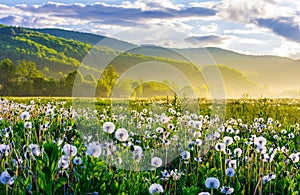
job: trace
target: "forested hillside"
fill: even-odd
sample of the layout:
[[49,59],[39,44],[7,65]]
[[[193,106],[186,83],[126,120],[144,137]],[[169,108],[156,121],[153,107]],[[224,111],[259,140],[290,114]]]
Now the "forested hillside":
[[[74,86],[81,86],[79,88],[95,90],[98,97],[110,97],[113,89],[118,89],[117,97],[126,96],[132,96],[145,97],[149,95],[153,96],[170,95],[179,90],[182,95],[191,95],[193,90],[201,97],[205,97],[209,96],[209,90],[206,81],[202,75],[209,71],[209,66],[201,70],[198,65],[182,60],[177,60],[159,56],[150,56],[139,54],[138,50],[143,51],[144,47],[136,47],[134,52],[124,52],[115,50],[105,46],[94,46],[88,43],[87,39],[91,42],[90,35],[83,33],[70,32],[65,37],[76,34],[77,40],[62,38],[63,30],[56,31],[53,29],[46,34],[40,32],[18,27],[13,27],[0,25],[0,45],[1,49],[0,58],[1,61],[0,66],[1,73],[0,90],[0,95],[17,95],[68,96],[72,96],[72,91]],[[226,92],[228,97],[235,96],[240,96],[245,93],[251,93],[256,95],[262,90],[259,86],[249,80],[239,71],[222,66],[219,66],[224,81]],[[146,64],[153,63],[153,67],[155,67],[158,74],[163,73],[163,66],[157,66],[157,64],[168,64],[186,77],[191,84],[188,86],[176,82],[178,75],[164,70],[169,73],[166,78],[162,78],[156,82],[151,82],[145,83],[142,78],[147,77],[147,72],[143,72],[143,68],[133,73],[129,74],[127,78],[118,83],[118,79],[131,68],[137,65]],[[50,32],[60,32],[60,37],[50,35]],[[129,43],[114,40],[116,43],[129,44]],[[76,75],[80,78],[74,83]],[[81,40],[86,42],[77,41],[82,34]],[[92,52],[93,60],[89,59]],[[87,94],[78,94],[85,97]],[[140,79],[136,78],[140,73]],[[106,66],[110,68],[103,69]],[[108,61],[105,59],[112,59]]]

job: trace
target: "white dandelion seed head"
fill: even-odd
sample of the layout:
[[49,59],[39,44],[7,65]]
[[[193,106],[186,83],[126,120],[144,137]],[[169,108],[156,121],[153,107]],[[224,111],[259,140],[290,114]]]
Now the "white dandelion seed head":
[[195,142],[197,146],[201,146],[203,142],[202,141],[201,139],[196,139]]
[[209,177],[211,178],[207,178],[205,182],[206,189],[207,188],[213,188],[218,189],[220,187],[220,183],[219,179],[218,179],[214,177]]
[[231,167],[230,167],[225,170],[225,174],[230,177],[233,177],[235,173],[235,170]]
[[218,151],[222,152],[226,152],[226,145],[223,143],[218,143],[215,145],[215,149]]
[[232,194],[234,192],[234,188],[233,188],[226,186],[222,186],[221,189],[221,193],[228,194]]
[[0,182],[5,185],[8,184],[8,185],[12,185],[14,182],[14,177],[13,177],[6,171],[5,171],[1,173],[0,178]]
[[29,129],[33,128],[32,127],[32,122],[26,121],[24,124],[24,128]]
[[258,146],[265,146],[267,142],[267,141],[264,137],[260,136],[261,137],[255,137],[254,140],[254,144]]
[[170,121],[170,117],[169,117],[164,114],[163,113],[160,117],[160,120],[161,124],[165,124],[169,122]]
[[237,157],[241,157],[241,156],[243,152],[244,151],[240,148],[236,148],[234,149],[234,153]]
[[210,193],[208,192],[202,192],[198,193],[198,195],[210,195]]
[[152,167],[159,168],[157,167],[161,167],[162,163],[162,159],[158,157],[154,157],[151,159],[151,163]]
[[164,191],[163,187],[159,184],[155,183],[153,184],[151,184],[150,188],[149,186],[149,190],[150,194],[163,193]]
[[190,158],[190,152],[186,151],[182,151],[184,152],[181,152],[181,158],[184,160],[189,160]]
[[91,142],[93,143],[89,143],[86,147],[87,148],[86,153],[87,155],[95,157],[99,157],[100,156],[102,151],[100,143],[96,142]]
[[115,124],[111,122],[105,122],[102,127],[104,132],[109,133],[107,134],[112,134],[115,130]]
[[77,147],[69,144],[65,144],[63,147],[63,149],[64,153],[68,156],[72,156],[70,157],[76,156],[77,152]]
[[38,156],[42,153],[41,152],[38,145],[36,144],[31,144],[28,146],[31,151],[33,155]]
[[26,112],[22,112],[20,115],[20,119],[23,120],[29,120],[30,119],[30,115],[29,112],[25,111]]
[[293,161],[291,162],[295,163],[299,162],[299,155],[295,154],[297,153],[293,153],[289,155],[289,158]]
[[60,168],[64,169],[68,168],[69,164],[69,156],[65,155],[62,155],[58,163],[58,168]]
[[10,152],[10,148],[9,145],[1,144],[0,145],[0,154],[4,155],[3,154],[6,156],[8,156]]
[[161,127],[157,127],[156,129],[156,133],[160,133],[159,134],[163,133],[164,129]]
[[76,165],[81,165],[83,161],[82,161],[81,157],[76,157],[73,159],[73,163]]
[[267,148],[263,145],[257,145],[256,147],[256,151],[261,154],[266,154],[267,150]]
[[116,139],[122,142],[127,141],[128,137],[129,137],[128,132],[127,130],[123,128],[120,128],[116,130],[115,135]]
[[233,142],[233,138],[228,136],[225,136],[223,139],[224,144],[227,145],[227,146],[232,144]]

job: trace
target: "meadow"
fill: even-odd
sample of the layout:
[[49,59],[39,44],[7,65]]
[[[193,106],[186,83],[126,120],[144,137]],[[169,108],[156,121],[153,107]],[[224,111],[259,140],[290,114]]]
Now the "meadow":
[[[88,99],[79,100],[80,104],[74,104],[71,98],[13,98],[6,97],[0,99],[0,183],[0,194],[141,194],[184,194],[188,195],[223,194],[270,194],[299,195],[300,183],[299,163],[300,153],[300,113],[300,99],[249,99],[245,98],[215,103],[206,99],[188,100],[172,97],[161,99],[135,99],[124,102],[121,100],[97,99],[92,105]],[[216,109],[223,112],[215,112]]]

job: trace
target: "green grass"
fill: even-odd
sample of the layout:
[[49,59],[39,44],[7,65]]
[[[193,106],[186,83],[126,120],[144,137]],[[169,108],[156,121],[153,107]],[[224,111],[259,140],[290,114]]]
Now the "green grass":
[[[152,184],[156,183],[161,185],[165,194],[196,194],[206,191],[221,194],[221,186],[227,186],[234,189],[233,194],[299,194],[300,185],[299,162],[291,156],[300,154],[299,116],[300,100],[294,99],[252,99],[226,100],[225,104],[215,103],[206,99],[192,100],[173,98],[132,99],[128,101],[105,99],[98,99],[91,105],[91,99],[80,99],[80,104],[72,102],[72,98],[63,98],[5,97],[0,102],[0,135],[1,139],[0,170],[2,174],[0,188],[1,194],[107,194],[149,194],[149,188]],[[205,186],[205,180],[210,177],[216,177],[222,185],[217,189],[210,189]],[[98,142],[101,149],[101,156],[92,156],[88,150],[88,143]],[[233,143],[225,147],[231,151],[221,152],[216,150],[215,145],[224,142],[224,138],[228,139],[233,138]],[[116,136],[118,128],[125,128],[130,135],[126,142],[120,141]],[[233,177],[226,176],[225,171],[231,165],[227,162],[236,162],[235,173]],[[115,126],[115,131],[110,134],[103,131],[103,124],[107,124],[111,121]],[[143,150],[143,155],[141,159],[135,159],[134,146],[140,146]],[[225,112],[224,118],[213,116],[214,108],[223,108]],[[156,156],[162,160],[162,164],[155,168],[151,167],[151,159]],[[14,184],[5,184],[3,178],[5,170],[12,178]],[[66,144],[70,144],[77,148],[74,156],[67,152]],[[263,177],[269,174],[276,174],[276,178],[264,183],[262,181]],[[21,119],[20,115],[27,110],[31,116],[27,119]],[[242,148],[243,152],[240,157],[233,153],[236,148]],[[191,153],[189,158],[183,159],[180,154],[184,151]],[[256,143],[259,137],[264,137],[267,142],[262,144]],[[263,161],[268,155],[273,157],[272,161]],[[257,150],[265,147],[266,151],[263,155]],[[222,126],[226,127],[224,132],[217,130]],[[155,131],[159,127],[163,128],[163,133]],[[41,125],[49,124],[46,129],[41,129]],[[26,129],[27,122],[31,122],[32,126]],[[276,154],[272,155],[271,148],[277,150]],[[81,159],[82,163],[77,163],[74,158]],[[195,145],[199,140],[203,141],[201,145]],[[166,170],[169,176],[161,174]],[[123,146],[129,142],[133,146]],[[168,121],[161,121],[165,116]],[[208,139],[215,134],[215,139]],[[195,138],[196,133],[202,134]],[[194,124],[199,123],[201,128]],[[195,158],[201,159],[198,163]],[[117,161],[122,157],[122,162]]]

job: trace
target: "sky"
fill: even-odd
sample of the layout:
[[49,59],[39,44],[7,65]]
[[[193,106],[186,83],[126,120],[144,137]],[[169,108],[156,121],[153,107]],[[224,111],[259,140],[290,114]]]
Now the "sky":
[[252,55],[274,55],[287,57],[300,60],[300,0],[294,0],[130,0],[126,1],[114,0],[55,0],[51,1],[43,0],[0,0],[0,23],[8,25],[36,28],[59,28],[99,34],[120,39],[137,44],[152,44],[172,48],[218,47]]

